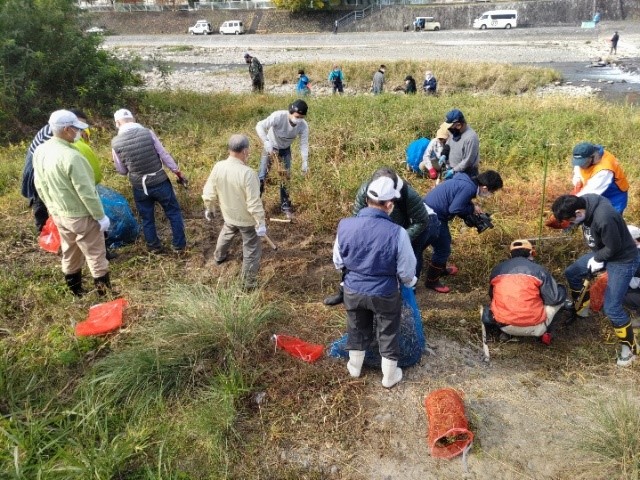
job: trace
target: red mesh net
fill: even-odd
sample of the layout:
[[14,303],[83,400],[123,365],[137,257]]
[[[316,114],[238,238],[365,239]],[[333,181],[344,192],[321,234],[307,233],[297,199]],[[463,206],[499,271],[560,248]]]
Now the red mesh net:
[[85,336],[105,334],[120,328],[122,324],[123,309],[128,305],[126,299],[120,298],[113,301],[95,305],[90,308],[88,316],[86,320],[77,324],[75,330],[76,336]]
[[312,344],[306,342],[296,337],[283,335],[278,335],[274,334],[273,338],[277,346],[283,349],[293,356],[310,363],[315,361],[322,356],[324,347],[322,345]]
[[40,247],[44,250],[52,253],[57,254],[61,246],[61,242],[58,230],[51,217],[49,217],[46,222],[39,236],[38,241]]
[[604,299],[605,291],[607,286],[607,282],[608,276],[606,272],[600,275],[599,275],[597,279],[593,281],[589,290],[590,295],[590,299],[589,308],[595,312],[599,312],[602,308],[604,303]]
[[468,422],[465,415],[464,404],[461,395],[457,390],[450,388],[443,388],[430,393],[425,400],[425,405],[428,421],[428,444],[432,457],[444,458],[448,459],[460,454],[472,442],[474,435],[468,428]]

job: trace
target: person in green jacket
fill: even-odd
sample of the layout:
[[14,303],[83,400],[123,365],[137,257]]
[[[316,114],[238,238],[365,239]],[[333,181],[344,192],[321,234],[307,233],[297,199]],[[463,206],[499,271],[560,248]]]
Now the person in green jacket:
[[103,233],[107,231],[110,225],[110,219],[105,215],[103,207],[95,187],[95,176],[87,160],[73,145],[80,137],[82,131],[89,126],[85,123],[80,121],[75,114],[67,110],[58,110],[51,114],[49,123],[54,137],[37,147],[33,155],[34,182],[39,196],[44,202],[54,223],[59,231],[62,249],[62,268],[67,285],[74,295],[81,296],[84,292],[82,285],[82,268],[86,260],[94,280],[94,284],[99,294],[105,294],[111,287]]
[[[390,177],[394,182],[394,188],[400,191],[401,196],[397,201],[390,217],[392,221],[406,229],[417,261],[416,266],[416,278],[420,276],[422,265],[422,251],[428,238],[429,213],[419,194],[391,168],[383,167],[375,171],[370,180],[363,183],[357,192],[352,212],[355,217],[362,208],[367,207],[367,188],[372,181],[381,177]],[[324,304],[330,306],[337,305],[343,302],[343,288],[341,284],[337,293],[324,299]]]

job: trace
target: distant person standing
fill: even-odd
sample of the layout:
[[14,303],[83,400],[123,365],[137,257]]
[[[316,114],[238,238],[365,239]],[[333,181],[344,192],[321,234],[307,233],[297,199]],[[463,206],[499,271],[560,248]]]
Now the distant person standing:
[[334,25],[333,34],[337,34],[338,30],[338,21],[337,19],[334,23]]
[[249,66],[249,72],[252,83],[252,91],[260,93],[264,91],[264,78],[263,69],[262,65],[259,60],[248,53],[245,53],[244,56],[245,61]]
[[342,71],[339,65],[334,65],[333,70],[329,73],[328,78],[329,83],[332,85],[334,94],[337,92],[341,94],[344,93],[344,76]]
[[610,52],[610,54],[617,54],[617,45],[619,40],[619,36],[618,31],[615,31],[610,41],[611,45]]
[[594,14],[593,21],[596,25],[600,22],[601,16],[602,15],[598,12],[597,12]]
[[371,88],[374,95],[382,94],[384,87],[386,66],[383,63],[376,72],[373,77],[372,84]]
[[305,73],[303,69],[298,70],[298,81],[296,89],[298,95],[303,96],[307,96],[310,92],[309,83],[310,81],[308,77]]
[[437,92],[437,79],[433,75],[432,71],[425,71],[425,79],[423,83],[423,90],[425,94],[430,95],[435,95]]

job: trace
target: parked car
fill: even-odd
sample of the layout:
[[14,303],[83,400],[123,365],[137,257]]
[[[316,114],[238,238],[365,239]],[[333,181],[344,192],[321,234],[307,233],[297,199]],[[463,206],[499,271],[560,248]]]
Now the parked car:
[[500,28],[509,29],[517,27],[517,19],[518,15],[516,10],[491,10],[484,13],[473,21],[473,28],[484,30],[488,28]]
[[223,35],[226,34],[233,34],[237,35],[245,33],[245,28],[243,22],[239,20],[229,20],[231,21],[226,21],[220,26],[219,33]]
[[427,30],[434,31],[438,31],[442,28],[440,22],[435,21],[435,17],[415,17],[414,24],[414,31],[423,31]]
[[206,20],[198,20],[194,26],[188,28],[188,33],[194,35],[209,35],[213,33],[213,30],[210,23]]
[[85,31],[85,33],[94,34],[101,34],[105,33],[105,28],[94,26],[93,27],[87,28]]

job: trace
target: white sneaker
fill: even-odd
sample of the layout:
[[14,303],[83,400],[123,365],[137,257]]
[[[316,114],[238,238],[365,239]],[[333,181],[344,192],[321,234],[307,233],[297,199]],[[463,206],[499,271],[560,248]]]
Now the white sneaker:
[[619,353],[618,354],[617,362],[617,366],[624,367],[630,366],[637,358],[637,357],[630,348],[626,345],[622,345]]

